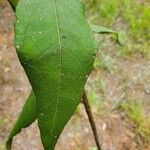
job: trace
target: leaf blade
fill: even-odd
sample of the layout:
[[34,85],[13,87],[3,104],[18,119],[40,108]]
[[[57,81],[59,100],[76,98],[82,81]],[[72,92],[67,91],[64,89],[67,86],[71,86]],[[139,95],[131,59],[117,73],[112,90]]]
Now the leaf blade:
[[[45,0],[42,6],[40,0],[36,0],[36,6],[34,0],[24,1],[19,2],[19,6],[17,8],[16,39],[16,46],[18,55],[21,62],[25,70],[37,99],[36,103],[38,115],[38,124],[40,129],[42,141],[44,146],[45,150],[54,149],[56,143],[58,138],[64,127],[71,117],[80,101],[82,95],[85,82],[90,71],[91,71],[96,52],[95,42],[94,41],[88,25],[85,19],[84,10],[84,6],[80,1],[64,0],[55,1],[53,0]],[[39,44],[43,41],[43,46]],[[44,8],[43,12],[39,11]],[[72,8],[75,8],[73,12],[72,13]],[[78,43],[80,45],[77,47]]]
[[37,117],[36,105],[36,101],[35,101],[36,99],[33,92],[31,92],[23,108],[21,113],[20,114],[18,119],[11,131],[7,141],[6,144],[6,146],[7,150],[11,150],[11,147],[13,139],[14,136],[21,132],[22,129],[27,127],[32,123],[34,122]]
[[109,28],[96,25],[90,24],[91,29],[93,32],[94,33],[99,34],[97,33],[104,34],[115,34],[117,38],[117,43],[122,46],[123,44],[124,46],[124,40],[123,33],[122,32],[118,32],[113,30]]
[[[15,136],[21,132],[21,129],[28,127],[30,125],[36,120],[37,116],[36,104],[34,103],[36,103],[36,99],[34,94],[32,90],[31,92],[23,107],[23,108],[18,118],[18,119],[11,130],[11,131],[8,138],[6,142],[6,148],[7,150],[11,150],[12,143],[14,136]],[[15,11],[17,4],[19,0],[8,0],[14,11]],[[24,116],[29,116],[27,117]],[[29,119],[26,119],[27,118]]]

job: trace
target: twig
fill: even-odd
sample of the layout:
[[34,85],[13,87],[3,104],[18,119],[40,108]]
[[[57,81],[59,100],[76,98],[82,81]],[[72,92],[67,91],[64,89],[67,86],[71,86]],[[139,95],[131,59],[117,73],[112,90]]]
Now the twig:
[[97,145],[97,149],[100,150],[102,150],[101,145],[99,141],[98,133],[96,127],[93,116],[89,102],[85,91],[84,92],[84,93],[82,97],[83,98],[83,102],[87,115],[92,129],[95,141],[96,145]]
[[15,13],[15,7],[12,2],[13,1],[9,0],[8,1],[12,8]]

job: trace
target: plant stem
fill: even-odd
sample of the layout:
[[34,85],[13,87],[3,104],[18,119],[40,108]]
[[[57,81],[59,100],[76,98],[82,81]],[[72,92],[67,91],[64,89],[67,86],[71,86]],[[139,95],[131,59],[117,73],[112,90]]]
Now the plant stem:
[[9,0],[8,1],[12,8],[15,13],[15,7],[12,2],[13,1]]
[[97,149],[100,150],[102,150],[101,145],[99,141],[99,137],[98,134],[94,120],[90,105],[85,91],[84,92],[84,93],[82,97],[83,99],[83,103],[88,117],[89,121],[90,124],[92,129],[95,141],[96,145],[97,145]]

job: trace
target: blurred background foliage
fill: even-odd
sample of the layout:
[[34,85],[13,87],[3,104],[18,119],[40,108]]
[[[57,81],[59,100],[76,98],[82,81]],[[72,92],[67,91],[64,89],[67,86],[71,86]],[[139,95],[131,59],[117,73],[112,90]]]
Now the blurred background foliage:
[[144,56],[147,58],[150,58],[150,51],[148,50],[148,46],[150,43],[150,27],[149,29],[150,21],[150,9],[149,0],[86,0],[88,11],[87,12],[87,16],[89,16],[90,21],[96,24],[112,28],[117,30],[118,31],[122,30],[126,33],[127,41],[126,46],[121,48],[121,52],[122,56],[129,56],[135,53],[140,52]]
[[[87,9],[86,15],[90,22],[94,24],[110,28],[119,32],[122,32],[124,36],[125,46],[120,46],[116,45],[113,35],[95,35],[98,40],[100,51],[98,54],[94,64],[94,70],[97,72],[93,79],[95,84],[89,86],[93,87],[89,91],[89,98],[92,102],[90,103],[98,106],[97,102],[100,103],[100,112],[107,109],[110,110],[121,108],[125,115],[136,124],[136,135],[142,135],[145,139],[150,139],[150,119],[147,115],[147,111],[149,115],[149,110],[150,106],[143,107],[143,103],[147,104],[146,99],[144,96],[141,99],[131,86],[138,86],[135,84],[141,84],[146,85],[147,81],[149,86],[149,79],[150,77],[148,69],[145,64],[146,69],[146,73],[140,74],[140,69],[137,74],[133,73],[131,78],[130,76],[130,72],[134,71],[138,62],[144,62],[149,64],[150,56],[150,1],[146,0],[85,0]],[[109,86],[115,86],[109,81],[110,75],[118,81],[116,91]],[[122,89],[121,91],[122,95],[117,95],[118,88]],[[130,65],[135,65],[132,69],[132,71],[129,68]],[[129,61],[129,66],[124,65]],[[137,79],[134,84],[134,78],[138,78]],[[138,68],[142,68],[141,63]],[[105,106],[106,102],[109,105]],[[142,90],[140,94],[142,95]],[[135,92],[137,94],[132,94]]]

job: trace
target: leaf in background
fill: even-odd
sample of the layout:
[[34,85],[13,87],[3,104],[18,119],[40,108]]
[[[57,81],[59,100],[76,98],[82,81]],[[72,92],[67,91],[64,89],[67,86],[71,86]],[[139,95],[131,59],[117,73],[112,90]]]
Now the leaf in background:
[[85,19],[85,10],[83,3],[78,0],[43,0],[45,1],[37,0],[23,0],[18,3],[16,14],[17,18],[15,29],[16,33],[16,42],[15,40],[18,55],[22,65],[23,66],[31,84],[36,98],[36,102],[38,118],[38,124],[40,129],[42,142],[45,150],[50,150],[54,149],[57,140],[64,127],[72,116],[80,101],[88,74],[90,73],[97,51],[93,37],[89,27]]
[[97,33],[104,34],[115,34],[117,37],[117,43],[122,46],[123,44],[124,46],[125,41],[124,40],[124,36],[122,32],[118,32],[108,28],[95,25],[92,25],[91,23],[90,27],[91,25],[91,29],[93,32],[99,34]]
[[[11,149],[11,145],[13,140],[13,137],[17,135],[17,134],[21,132],[22,129],[27,127],[33,123],[36,119],[37,118],[36,105],[36,99],[34,95],[33,90],[30,94],[30,95],[26,101],[25,105],[23,107],[22,111],[19,116],[19,117],[12,130],[11,131],[6,144],[7,150]],[[14,10],[15,10],[18,0],[9,0],[10,3]]]
[[7,141],[7,150],[10,150],[11,148],[12,141],[14,136],[21,132],[21,129],[25,128],[31,124],[33,122],[34,122],[37,117],[36,104],[36,99],[32,91],[30,95],[27,100],[27,101],[24,106],[22,111],[16,123],[10,133],[9,137]]

